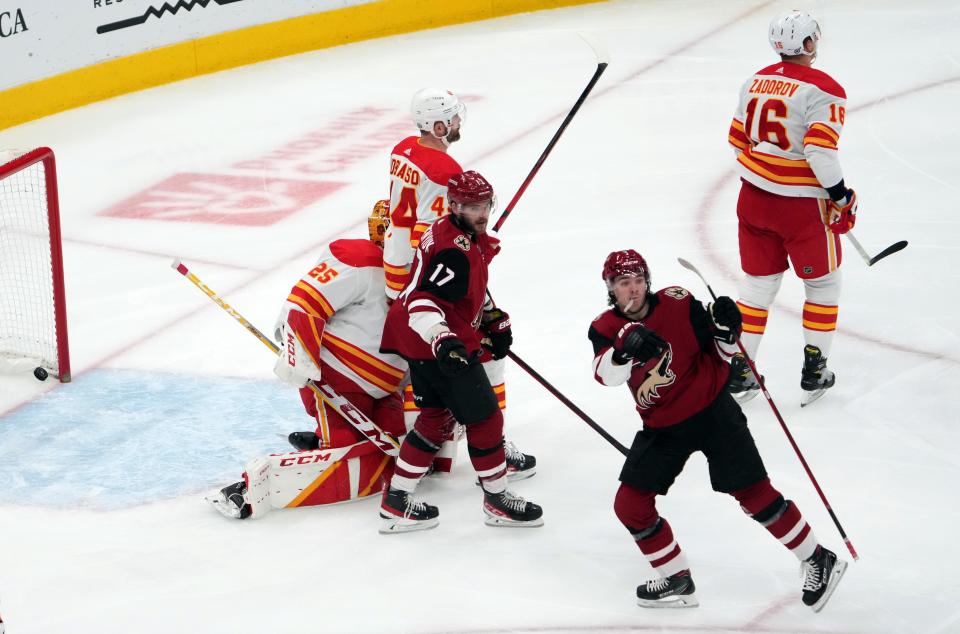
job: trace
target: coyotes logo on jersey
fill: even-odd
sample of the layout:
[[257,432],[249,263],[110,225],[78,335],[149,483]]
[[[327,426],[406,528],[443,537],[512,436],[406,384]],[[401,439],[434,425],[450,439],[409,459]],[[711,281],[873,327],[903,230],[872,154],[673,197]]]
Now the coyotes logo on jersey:
[[634,395],[639,408],[648,409],[655,404],[655,399],[659,398],[658,388],[673,384],[676,379],[676,374],[669,368],[673,357],[672,349],[670,345],[646,373],[646,377],[639,386]]

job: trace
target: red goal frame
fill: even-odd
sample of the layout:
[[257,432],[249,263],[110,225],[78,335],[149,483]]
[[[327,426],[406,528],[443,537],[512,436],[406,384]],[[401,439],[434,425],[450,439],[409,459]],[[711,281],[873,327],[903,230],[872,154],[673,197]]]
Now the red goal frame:
[[30,151],[0,166],[0,180],[9,177],[38,163],[44,163],[44,171],[52,272],[54,314],[56,335],[58,378],[63,383],[70,382],[71,378],[68,338],[60,222],[60,212],[54,152],[49,147],[41,147]]

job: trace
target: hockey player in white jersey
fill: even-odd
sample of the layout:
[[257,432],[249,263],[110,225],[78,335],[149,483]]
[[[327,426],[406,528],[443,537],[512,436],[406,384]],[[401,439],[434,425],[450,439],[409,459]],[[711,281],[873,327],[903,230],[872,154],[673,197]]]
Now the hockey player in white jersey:
[[[804,361],[801,374],[802,406],[810,403],[835,384],[835,375],[826,366],[837,322],[841,282],[841,235],[852,228],[856,220],[857,196],[845,183],[838,156],[838,145],[846,116],[846,94],[841,85],[825,73],[811,67],[818,54],[821,31],[815,18],[798,10],[774,18],[769,27],[769,42],[781,60],[758,71],[745,81],[727,139],[737,153],[737,165],[742,181],[737,209],[741,265],[745,274],[738,303],[743,316],[743,345],[754,358],[766,326],[769,307],[773,302],[789,262],[804,284],[806,300],[803,306]],[[733,393],[742,403],[757,394],[760,386],[740,354],[732,358]]]
[[[438,219],[448,213],[447,184],[450,177],[464,171],[448,153],[449,146],[460,139],[461,125],[466,115],[465,105],[450,91],[425,87],[414,94],[411,104],[411,114],[420,134],[405,138],[393,148],[390,158],[390,226],[384,242],[384,266],[388,297],[393,301],[406,286],[410,273],[410,266],[423,232]],[[533,476],[537,468],[535,456],[520,452],[512,442],[506,441],[508,472],[511,481]],[[505,359],[496,360],[487,352],[481,359],[502,410],[507,406],[504,377]],[[444,444],[433,468],[441,472],[451,470],[454,440]],[[407,388],[404,405],[409,415],[416,411],[411,391]]]
[[308,379],[322,380],[384,430],[398,438],[405,434],[400,386],[405,380],[408,364],[399,356],[378,351],[387,309],[381,245],[387,224],[387,201],[378,201],[369,219],[370,240],[337,240],[332,242],[313,267],[290,291],[275,326],[275,335],[282,351],[275,366],[276,375],[299,389],[307,413],[316,420],[316,431],[291,433],[290,442],[303,451],[259,458],[247,463],[244,480],[224,488],[210,500],[216,508],[228,516],[242,519],[259,516],[271,509],[335,503],[378,495],[392,474],[393,461],[305,385]]

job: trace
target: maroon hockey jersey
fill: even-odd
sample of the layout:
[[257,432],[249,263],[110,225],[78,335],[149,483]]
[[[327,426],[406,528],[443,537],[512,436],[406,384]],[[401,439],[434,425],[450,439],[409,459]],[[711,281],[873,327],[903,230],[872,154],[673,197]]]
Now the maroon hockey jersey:
[[410,317],[419,312],[438,312],[451,330],[464,344],[469,354],[480,350],[480,337],[478,330],[482,310],[486,297],[489,263],[499,250],[499,240],[486,234],[473,235],[463,230],[456,224],[454,216],[448,215],[435,222],[422,236],[413,261],[410,283],[392,305],[387,315],[381,346],[382,352],[395,352],[410,360],[426,360],[434,358],[430,345],[410,326]]
[[628,370],[626,366],[618,366],[612,362],[613,345],[621,328],[631,321],[616,308],[605,311],[592,322],[589,333],[594,349],[594,371],[596,380],[605,385],[617,385],[626,381],[646,427],[663,427],[681,422],[710,405],[724,388],[729,376],[729,366],[720,355],[713,334],[710,317],[705,308],[685,288],[667,287],[647,297],[652,307],[646,318],[638,322],[654,331],[670,345],[662,355],[643,364],[634,361]]

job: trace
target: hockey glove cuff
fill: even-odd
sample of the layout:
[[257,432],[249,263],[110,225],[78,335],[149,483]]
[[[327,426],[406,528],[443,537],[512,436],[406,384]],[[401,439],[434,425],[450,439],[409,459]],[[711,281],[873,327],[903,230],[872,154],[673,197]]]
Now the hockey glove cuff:
[[728,344],[734,344],[738,339],[742,329],[742,316],[736,302],[727,296],[721,296],[708,306],[709,313],[714,327],[714,338]]
[[513,341],[510,318],[507,313],[498,308],[483,312],[482,327],[485,335],[481,342],[484,347],[490,351],[495,360],[503,359],[508,353]]
[[453,333],[448,331],[434,338],[431,344],[432,351],[442,372],[447,376],[453,377],[462,374],[468,370],[470,365],[468,355],[465,347],[461,340]]

